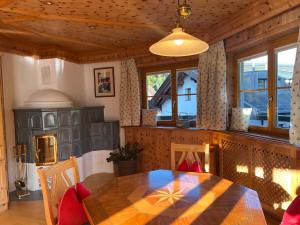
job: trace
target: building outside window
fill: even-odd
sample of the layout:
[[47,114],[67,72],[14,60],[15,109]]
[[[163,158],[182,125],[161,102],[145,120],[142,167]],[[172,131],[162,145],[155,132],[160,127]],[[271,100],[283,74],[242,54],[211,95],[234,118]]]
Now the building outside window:
[[196,95],[197,83],[198,72],[197,68],[182,68],[172,68],[162,71],[146,72],[144,76],[146,82],[145,87],[146,85],[146,104],[147,108],[157,108],[159,112],[157,116],[157,121],[170,122],[176,123],[175,122],[177,118],[183,119],[194,120],[196,119],[197,103]]
[[185,97],[185,101],[191,101],[191,88],[186,88],[185,91],[186,96]]

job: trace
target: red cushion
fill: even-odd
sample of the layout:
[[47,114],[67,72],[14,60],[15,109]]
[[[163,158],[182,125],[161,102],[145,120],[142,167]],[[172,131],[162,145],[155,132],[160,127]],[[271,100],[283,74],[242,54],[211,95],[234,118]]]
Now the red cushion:
[[82,225],[88,222],[86,215],[81,202],[78,196],[76,191],[74,187],[70,188],[65,192],[63,197],[59,205],[58,212],[58,221],[57,225]]
[[199,161],[195,161],[190,167],[189,172],[191,172],[202,173],[203,171],[200,165]]
[[179,166],[177,170],[180,171],[188,172],[189,170],[189,164],[187,160],[184,160]]
[[300,196],[297,196],[290,205],[287,209],[284,214],[283,219],[281,223],[281,225],[300,225]]
[[77,183],[75,187],[79,198],[81,201],[91,195],[91,192],[87,187],[80,183]]

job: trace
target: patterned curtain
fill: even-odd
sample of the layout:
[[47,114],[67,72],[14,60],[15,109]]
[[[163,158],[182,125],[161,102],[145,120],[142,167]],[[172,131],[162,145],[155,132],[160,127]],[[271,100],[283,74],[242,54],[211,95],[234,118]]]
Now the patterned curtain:
[[292,88],[291,117],[290,138],[290,143],[295,145],[300,146],[300,30],[299,32],[299,36],[297,46],[297,52],[294,70],[294,73],[291,90]]
[[140,110],[141,112],[140,95],[139,84],[138,73],[134,59],[125,60],[121,61],[121,72],[120,95],[120,126],[140,126]]
[[227,126],[227,102],[226,79],[226,56],[223,41],[221,41],[211,46],[206,53],[200,54],[199,59],[199,76],[197,84],[197,127],[206,129],[215,130],[226,130]]

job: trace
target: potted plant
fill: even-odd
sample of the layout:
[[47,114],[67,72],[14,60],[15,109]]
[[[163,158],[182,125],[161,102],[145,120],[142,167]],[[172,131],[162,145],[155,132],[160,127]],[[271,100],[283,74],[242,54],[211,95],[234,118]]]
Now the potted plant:
[[138,155],[142,150],[142,149],[137,143],[131,144],[132,143],[128,143],[124,146],[119,148],[119,150],[110,153],[110,156],[106,159],[108,163],[109,162],[113,162],[119,176],[124,176],[136,173],[137,171],[137,159]]

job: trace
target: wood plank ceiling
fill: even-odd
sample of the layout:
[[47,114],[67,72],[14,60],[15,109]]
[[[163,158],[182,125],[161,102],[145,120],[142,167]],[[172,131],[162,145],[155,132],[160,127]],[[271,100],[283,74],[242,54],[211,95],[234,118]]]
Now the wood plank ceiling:
[[[104,61],[114,57],[119,58],[132,56],[147,55],[149,46],[163,37],[173,28],[176,18],[176,12],[177,0],[52,0],[0,0],[0,50],[28,55],[35,55],[41,58],[57,57],[80,63],[95,61]],[[230,36],[257,23],[300,5],[300,0],[187,0],[193,9],[193,15],[183,22],[186,31],[209,42],[213,42]]]

